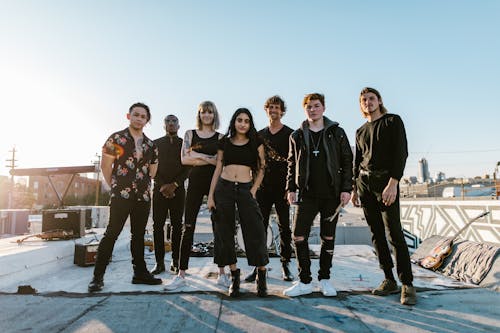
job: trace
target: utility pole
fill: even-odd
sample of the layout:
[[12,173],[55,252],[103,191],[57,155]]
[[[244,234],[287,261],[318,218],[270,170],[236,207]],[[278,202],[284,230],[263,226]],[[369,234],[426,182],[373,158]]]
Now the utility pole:
[[96,189],[95,202],[95,206],[98,206],[99,204],[100,185],[100,166],[101,156],[96,153],[97,161],[95,161],[93,162],[96,168]]
[[495,169],[493,175],[494,181],[495,193],[495,197],[498,199],[500,199],[500,182],[498,182],[497,178],[497,174],[499,170],[500,162],[500,161],[496,163]]
[[[12,171],[18,166],[14,164],[17,160],[15,158],[16,150],[15,145],[11,151],[8,152],[12,153],[12,155],[11,159],[6,159],[6,162],[9,162],[9,164],[5,166]],[[14,177],[11,171],[11,181],[10,188],[8,194],[8,209],[12,208],[13,197],[14,185]]]

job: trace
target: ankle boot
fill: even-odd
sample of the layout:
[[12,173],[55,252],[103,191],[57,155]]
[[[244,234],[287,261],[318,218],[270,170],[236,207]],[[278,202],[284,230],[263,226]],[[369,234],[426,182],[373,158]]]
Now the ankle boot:
[[240,284],[240,269],[236,269],[235,271],[231,271],[231,284],[229,288],[229,296],[234,297],[235,297],[239,296],[240,292],[239,290]]
[[260,297],[266,297],[267,295],[267,287],[266,278],[267,270],[258,270],[257,281],[257,295]]
[[102,275],[94,275],[92,280],[89,284],[88,287],[88,291],[91,292],[101,291],[103,288],[104,284]]
[[289,266],[289,262],[283,262],[282,265],[282,277],[284,281],[293,281],[294,277],[290,270]]
[[257,272],[257,267],[255,267],[253,271],[245,277],[245,281],[250,283],[255,281],[256,280]]

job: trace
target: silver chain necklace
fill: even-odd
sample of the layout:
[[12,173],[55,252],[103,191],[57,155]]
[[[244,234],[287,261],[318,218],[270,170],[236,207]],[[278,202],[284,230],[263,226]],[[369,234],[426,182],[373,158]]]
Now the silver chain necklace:
[[314,150],[313,151],[314,157],[316,157],[318,156],[320,151],[319,150],[319,146],[322,138],[321,131],[319,131],[319,138],[317,143],[314,142],[314,137],[311,132],[311,142],[312,140]]

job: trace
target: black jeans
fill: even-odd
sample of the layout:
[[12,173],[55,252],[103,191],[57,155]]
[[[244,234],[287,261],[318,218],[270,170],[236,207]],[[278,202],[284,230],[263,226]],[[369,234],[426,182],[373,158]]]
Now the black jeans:
[[235,244],[235,205],[237,205],[239,216],[240,227],[242,231],[248,265],[253,266],[266,266],[269,262],[266,240],[266,232],[262,220],[262,216],[256,200],[252,195],[250,191],[252,184],[233,182],[219,178],[215,190],[214,197],[216,208],[213,219],[215,223],[214,230],[216,234],[215,238],[219,243],[216,247],[217,252],[214,259],[219,267],[237,263]]
[[[371,230],[372,236],[372,242],[378,256],[380,267],[384,270],[391,270],[394,266],[387,240],[392,245],[396,259],[398,277],[403,284],[412,284],[413,278],[408,248],[405,239],[400,220],[399,187],[397,196],[395,202],[390,206],[385,206],[382,201],[382,193],[389,180],[388,175],[378,176],[360,175],[356,182],[358,192],[366,220]],[[385,228],[387,228],[388,234],[386,235]]]
[[198,214],[203,200],[204,195],[208,195],[210,184],[210,180],[204,181],[200,184],[190,181],[186,195],[186,199],[184,211],[184,223],[182,231],[179,258],[179,269],[184,270],[188,270],[188,264],[194,237],[195,228]]
[[171,230],[171,234],[169,235],[172,243],[172,266],[179,267],[179,253],[182,231],[182,218],[184,210],[185,191],[184,188],[177,188],[175,192],[175,197],[168,199],[158,191],[153,192],[153,201],[154,241],[155,257],[157,264],[164,264],[165,249],[164,238],[164,227],[167,216],[170,216]]
[[290,215],[289,211],[290,207],[285,197],[285,191],[278,189],[275,190],[271,189],[265,189],[257,191],[257,199],[263,218],[264,226],[266,231],[268,230],[270,213],[273,205],[274,204],[278,218],[278,225],[280,237],[280,252],[281,262],[289,262],[291,257],[292,248],[291,243]]
[[109,222],[103,237],[99,244],[94,272],[94,276],[103,276],[112,254],[115,243],[122,230],[127,219],[130,215],[131,239],[130,246],[134,273],[142,273],[147,272],[146,264],[144,258],[144,240],[145,228],[148,220],[150,208],[150,202],[140,201],[132,199],[112,198],[110,202],[110,215]]
[[[338,214],[333,220],[329,220],[334,214],[340,202],[340,198],[332,199],[324,199],[304,196],[299,203],[296,211],[293,231],[294,237],[304,237],[304,241],[294,241],[296,248],[296,255],[298,263],[299,277],[302,282],[307,284],[312,281],[310,268],[311,262],[309,252],[308,240],[313,222],[317,214],[320,213],[320,234],[321,238],[320,267],[318,274],[318,279],[329,279],[332,265],[333,254],[336,226],[338,219]],[[324,237],[331,237],[334,239],[328,240]]]

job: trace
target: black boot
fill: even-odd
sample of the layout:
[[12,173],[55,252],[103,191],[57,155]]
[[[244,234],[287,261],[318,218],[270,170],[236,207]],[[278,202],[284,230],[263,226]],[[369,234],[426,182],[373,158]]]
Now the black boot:
[[229,288],[229,296],[234,297],[235,297],[239,296],[240,292],[239,290],[240,284],[240,269],[236,269],[235,271],[231,271],[231,284]]
[[294,277],[291,272],[289,266],[289,262],[282,262],[282,277],[284,281],[293,281]]
[[170,273],[176,275],[178,274],[179,270],[178,266],[177,266],[172,263],[171,262],[170,269]]
[[159,278],[155,278],[152,274],[147,271],[143,272],[138,272],[134,273],[132,280],[132,284],[140,284],[153,285],[157,285],[162,284],[162,280]]
[[266,297],[267,295],[267,287],[266,278],[267,270],[258,270],[257,283],[257,295],[260,297]]
[[165,266],[166,265],[157,263],[151,271],[150,273],[154,275],[156,275],[165,272]]
[[253,271],[248,275],[245,277],[245,281],[248,282],[254,282],[256,280],[257,272],[257,267],[255,267]]
[[103,288],[104,284],[102,275],[96,276],[94,275],[93,279],[92,280],[89,284],[88,287],[88,291],[91,292],[101,291]]

